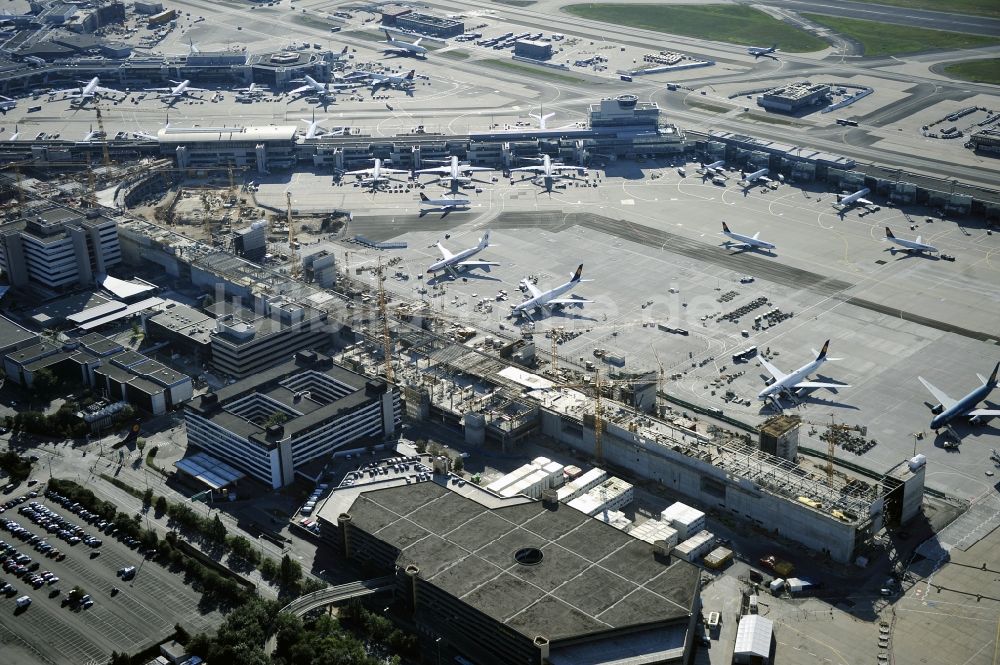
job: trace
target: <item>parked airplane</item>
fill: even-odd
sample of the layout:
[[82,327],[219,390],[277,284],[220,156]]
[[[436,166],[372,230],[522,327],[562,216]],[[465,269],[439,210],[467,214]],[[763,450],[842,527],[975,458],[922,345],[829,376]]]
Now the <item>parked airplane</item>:
[[520,167],[511,169],[511,172],[531,172],[537,177],[542,177],[548,181],[554,180],[558,178],[560,172],[567,171],[580,171],[582,167],[553,163],[550,156],[546,154],[542,156],[542,164],[535,166]]
[[719,160],[707,165],[701,162],[701,167],[705,175],[708,176],[715,175],[718,170],[725,166],[725,160]]
[[306,123],[308,127],[304,136],[305,139],[313,139],[326,133],[321,126],[324,120],[316,120],[315,111],[313,111],[312,120],[301,119],[301,122]]
[[728,246],[734,244],[745,249],[752,249],[757,248],[761,249],[772,250],[776,248],[775,244],[765,241],[759,239],[759,231],[752,236],[749,236],[737,233],[731,231],[726,223],[722,221],[723,233],[726,237],[736,241],[736,243],[732,243],[727,240],[725,244]]
[[468,199],[462,198],[449,198],[431,199],[422,192],[420,194],[421,205],[427,205],[449,211],[458,208],[468,208],[472,202]]
[[203,92],[207,90],[196,88],[190,86],[190,80],[179,81],[181,82],[171,80],[171,83],[175,84],[174,87],[166,88],[157,88],[147,89],[148,92],[159,92],[158,98],[162,99],[168,99],[172,102],[186,96],[192,92]]
[[763,400],[771,399],[779,407],[778,397],[782,394],[792,397],[795,391],[802,389],[827,388],[834,389],[851,386],[844,384],[828,382],[811,381],[805,380],[827,361],[833,359],[826,357],[830,341],[827,340],[814,360],[804,365],[790,374],[785,374],[764,358],[759,358],[759,362],[773,377],[774,381],[758,394],[758,399]]
[[370,76],[371,89],[372,93],[383,87],[390,88],[399,88],[403,89],[412,87],[416,70],[411,70],[405,75],[396,76],[387,74],[374,74]]
[[847,196],[837,195],[837,202],[842,208],[846,208],[855,205],[853,204],[864,205],[872,205],[872,201],[862,198],[871,192],[869,188],[863,188]]
[[232,91],[239,95],[246,96],[254,96],[263,94],[264,89],[255,83],[251,83],[248,87],[236,88]]
[[748,54],[753,55],[755,59],[765,55],[769,55],[773,53],[777,52],[777,45],[775,44],[770,47],[748,47],[747,52]]
[[449,165],[418,170],[416,173],[421,174],[440,174],[440,181],[446,181],[450,184],[468,183],[473,179],[465,174],[477,172],[488,171],[494,170],[487,167],[476,167],[466,164],[460,164],[457,156],[451,156]]
[[114,94],[119,93],[119,91],[100,86],[100,81],[98,77],[94,77],[86,82],[82,82],[80,87],[55,91],[53,94],[68,93],[73,93],[69,96],[73,99],[86,100],[97,97],[99,93],[106,94]]
[[[896,245],[903,247],[906,251],[919,253],[926,252],[936,253],[940,251],[935,247],[921,242],[921,236],[917,236],[916,240],[908,240],[896,237],[888,226],[886,228],[886,240]],[[891,248],[891,251],[896,252],[895,248]]]
[[17,100],[4,96],[0,95],[0,114],[5,115],[7,111],[14,109],[16,106]]
[[547,114],[542,114],[540,109],[540,114],[529,113],[529,117],[536,119],[539,123],[539,129],[543,130],[547,129],[547,120],[555,116],[554,112]]
[[467,260],[488,247],[490,231],[487,230],[477,245],[454,254],[448,251],[439,241],[436,246],[444,257],[430,266],[426,272],[431,274],[441,271],[446,271],[457,278],[457,270],[467,268],[498,266],[500,263],[484,261],[473,261]]
[[90,126],[90,130],[85,135],[82,140],[84,142],[89,142],[94,140],[99,137],[103,136],[99,130],[94,130],[93,126]]
[[371,184],[373,188],[377,187],[379,182],[389,180],[388,175],[409,173],[405,170],[387,168],[383,166],[383,160],[379,158],[374,158],[374,163],[372,168],[345,172],[345,175],[356,175],[369,176],[362,179],[363,184]]
[[767,177],[769,172],[769,168],[763,168],[752,173],[747,174],[741,170],[741,180],[749,185],[759,181],[763,184],[770,182],[770,178]]
[[[318,82],[309,75],[305,75],[303,80],[305,85],[296,88],[289,91],[289,94],[293,94],[312,93],[324,98],[333,92],[331,88],[330,84]],[[299,79],[294,82],[300,82]]]
[[1000,409],[976,409],[977,404],[985,399],[998,385],[997,375],[1000,368],[999,361],[988,379],[976,374],[983,383],[958,401],[953,399],[921,377],[917,378],[940,403],[931,409],[936,414],[929,426],[937,432],[940,428],[948,426],[954,420],[961,417],[969,417],[971,424],[981,424],[987,418],[1000,416]]
[[19,130],[17,125],[15,125],[15,129],[13,133],[9,136],[7,140],[12,141],[17,140],[19,136]]
[[526,279],[521,282],[532,296],[527,300],[517,305],[512,308],[512,315],[517,316],[523,315],[530,319],[530,313],[537,308],[547,312],[554,306],[567,306],[572,305],[581,306],[586,303],[590,303],[594,301],[574,298],[559,298],[559,296],[574,288],[579,283],[592,280],[581,280],[583,264],[580,264],[568,282],[562,284],[543,292]]
[[391,36],[388,31],[383,30],[386,37],[386,50],[395,50],[416,55],[426,55],[427,49],[419,45],[422,40],[422,37],[411,43],[396,39]]

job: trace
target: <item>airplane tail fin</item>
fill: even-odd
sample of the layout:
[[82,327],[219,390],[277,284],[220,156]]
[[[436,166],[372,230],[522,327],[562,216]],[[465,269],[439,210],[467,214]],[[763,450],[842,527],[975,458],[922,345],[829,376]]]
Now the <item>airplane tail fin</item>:
[[348,53],[349,48],[346,44],[341,52],[341,55],[344,55]]
[[489,245],[489,241],[490,231],[486,230],[479,244],[479,249],[486,249]]
[[425,193],[421,192],[419,193],[421,201],[425,201],[429,200]]
[[583,264],[580,264],[576,270],[572,278],[571,277],[571,282],[580,282],[582,275]]
[[895,237],[888,225],[885,229],[886,233],[886,238],[892,239],[895,238]]
[[998,371],[1000,371],[1000,362],[998,362],[991,374],[987,383],[989,385],[996,386],[998,379]]
[[816,360],[825,360],[827,356],[828,348],[831,340],[827,340],[818,354]]
[[389,42],[393,41],[387,30],[383,30],[384,33],[386,37],[386,41]]
[[726,222],[722,221],[723,231],[726,233],[731,233],[731,232]]
[[411,69],[408,73],[405,78],[406,80],[411,81],[414,79],[415,74],[415,70]]

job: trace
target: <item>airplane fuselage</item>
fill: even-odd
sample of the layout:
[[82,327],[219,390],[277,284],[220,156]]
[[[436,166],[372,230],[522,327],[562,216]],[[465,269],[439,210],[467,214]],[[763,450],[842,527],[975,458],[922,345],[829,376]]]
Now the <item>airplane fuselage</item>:
[[826,358],[814,360],[801,367],[790,374],[768,386],[758,394],[758,399],[765,400],[772,397],[781,392],[791,392],[792,387],[806,379],[811,374],[824,364]]
[[432,273],[445,270],[480,252],[481,248],[477,246],[460,251],[451,257],[446,259],[442,259],[429,266],[427,272]]
[[[987,383],[975,389],[957,402],[952,406],[933,418],[930,425],[932,429],[936,430],[946,426],[956,419],[965,415],[970,411],[974,410],[980,402],[984,400],[993,390],[997,386]],[[974,421],[978,417],[972,417]]]
[[543,307],[549,302],[570,290],[575,286],[577,282],[571,281],[555,287],[515,306],[512,311],[516,314],[529,311],[533,309]]
[[843,206],[849,206],[861,201],[863,197],[870,193],[870,188],[864,188],[839,200],[839,204]]

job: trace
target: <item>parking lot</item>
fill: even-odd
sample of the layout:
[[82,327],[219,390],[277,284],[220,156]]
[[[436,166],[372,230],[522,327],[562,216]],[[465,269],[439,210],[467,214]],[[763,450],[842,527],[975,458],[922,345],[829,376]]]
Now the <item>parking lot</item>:
[[[184,583],[183,577],[145,560],[139,553],[99,528],[102,519],[94,515],[88,521],[86,511],[68,501],[65,507],[54,497],[43,496],[40,484],[32,493],[20,492],[5,498],[4,512],[0,516],[0,539],[5,542],[3,582],[12,585],[0,600],[0,640],[6,654],[19,654],[15,662],[82,663],[104,663],[113,651],[134,652],[172,632],[176,622],[192,632],[212,629],[222,619],[217,611],[202,613],[199,609],[200,594]],[[68,596],[75,585],[90,597],[88,602],[71,602]],[[127,581],[118,577],[121,568],[136,566],[135,577]],[[57,581],[42,580],[40,586],[31,583],[31,576],[45,572]],[[31,561],[22,563],[24,570],[7,565],[18,557],[30,557]],[[30,605],[18,609],[15,600],[26,595],[32,599]],[[86,545],[83,538],[98,538],[103,542]],[[114,525],[106,524],[104,531],[110,532]],[[44,542],[54,548],[46,552]]]

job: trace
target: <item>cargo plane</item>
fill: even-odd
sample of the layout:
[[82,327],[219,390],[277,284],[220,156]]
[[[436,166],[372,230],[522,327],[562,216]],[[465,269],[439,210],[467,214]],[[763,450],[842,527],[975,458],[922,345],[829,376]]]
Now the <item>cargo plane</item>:
[[476,246],[451,254],[439,241],[436,245],[443,258],[429,266],[427,273],[431,274],[442,271],[446,271],[454,277],[458,277],[457,270],[462,269],[480,267],[488,268],[492,266],[499,266],[500,264],[495,262],[467,260],[489,247],[489,237],[490,233],[488,229]]
[[836,389],[850,386],[846,384],[807,380],[809,375],[815,372],[828,360],[834,360],[827,357],[827,353],[830,341],[826,340],[820,352],[813,351],[816,355],[815,359],[789,374],[784,373],[764,358],[759,358],[760,363],[773,377],[774,381],[758,394],[758,399],[764,401],[771,399],[780,409],[779,396],[783,394],[792,398],[796,392],[802,389],[810,389],[823,388]]
[[572,298],[560,298],[560,296],[576,287],[579,283],[592,280],[581,280],[583,264],[580,264],[569,281],[543,292],[525,278],[521,283],[528,291],[531,297],[527,300],[512,307],[512,315],[516,317],[523,315],[530,320],[532,311],[538,309],[548,313],[552,307],[573,306],[581,306],[586,303],[592,303],[592,300]]
[[[723,230],[722,234],[730,239],[724,243],[726,246],[735,245],[740,248],[745,249],[757,249],[772,250],[776,248],[775,244],[765,241],[759,239],[759,231],[752,236],[749,236],[737,233],[731,231],[726,223],[722,221]],[[731,240],[736,241],[735,243],[729,241]]]
[[977,374],[982,384],[957,401],[953,399],[921,377],[917,378],[938,401],[938,405],[932,407],[932,411],[935,415],[929,426],[937,432],[943,427],[947,427],[955,420],[962,417],[968,417],[972,424],[983,424],[987,418],[1000,416],[1000,409],[977,409],[977,405],[988,397],[998,384],[998,370],[1000,370],[1000,362],[998,362],[988,379]]

